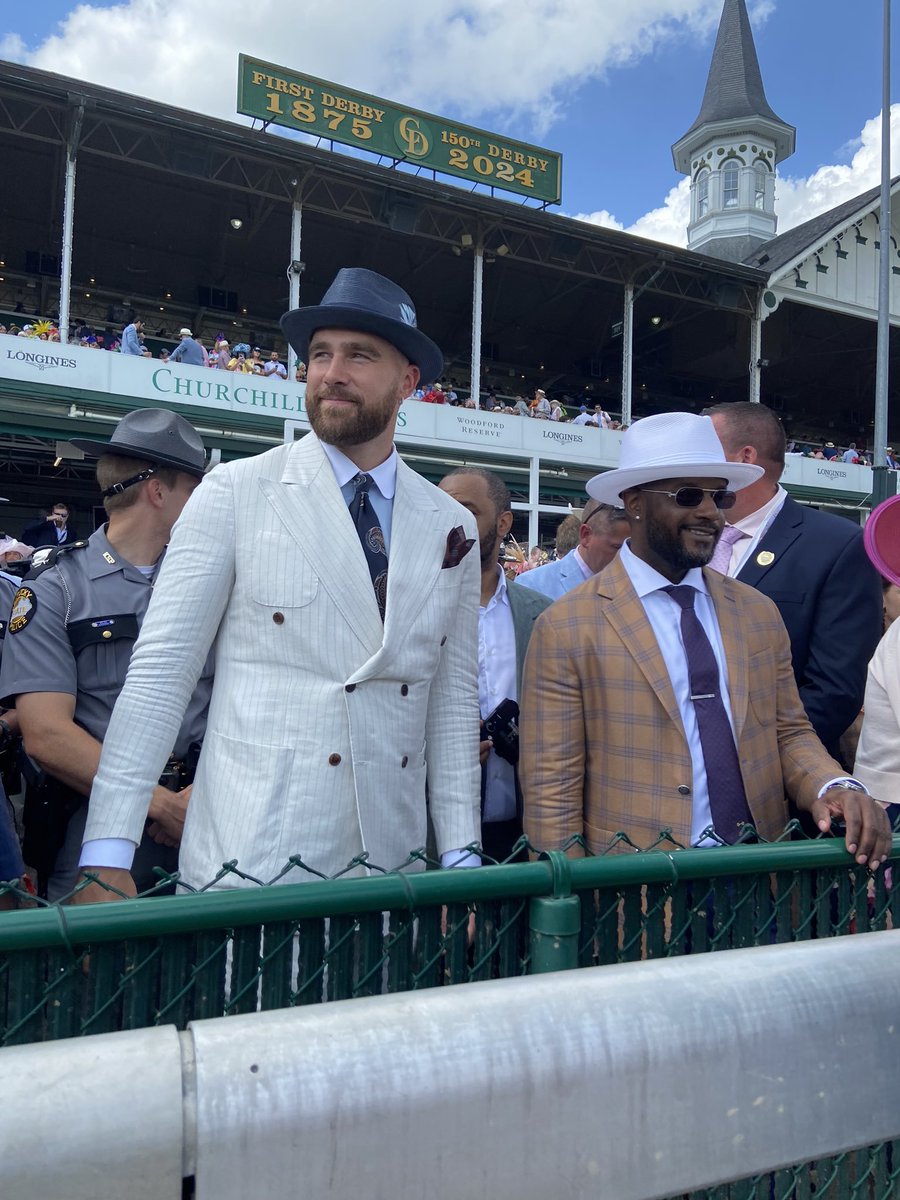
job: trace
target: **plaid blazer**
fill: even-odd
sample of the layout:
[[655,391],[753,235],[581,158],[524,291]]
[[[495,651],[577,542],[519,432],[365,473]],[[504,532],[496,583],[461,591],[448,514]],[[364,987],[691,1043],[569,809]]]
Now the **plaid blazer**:
[[[692,771],[688,745],[669,676],[644,609],[618,557],[599,574],[555,602],[536,622],[527,655],[522,695],[520,776],[523,788],[525,830],[534,846],[542,849],[561,848],[571,836],[582,833],[591,852],[602,852],[619,830],[641,846],[648,846],[665,827],[685,846],[690,839]],[[703,572],[716,611],[728,665],[729,693],[746,796],[758,831],[769,839],[782,831],[788,816],[786,796],[806,809],[824,783],[845,773],[820,744],[804,712],[795,683],[787,634],[775,603],[752,588],[707,569]]]

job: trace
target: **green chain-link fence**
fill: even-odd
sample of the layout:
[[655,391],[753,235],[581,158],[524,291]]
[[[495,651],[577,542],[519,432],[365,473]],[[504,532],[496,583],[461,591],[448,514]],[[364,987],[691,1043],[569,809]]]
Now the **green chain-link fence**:
[[[0,1046],[163,1024],[184,1028],[190,1020],[519,975],[560,967],[587,966],[893,928],[900,926],[900,885],[894,887],[890,865],[873,875],[856,865],[837,839],[818,839],[667,852],[665,836],[650,852],[567,859],[559,853],[541,861],[448,871],[394,872],[276,886],[252,886],[99,905],[47,906],[0,914]],[[900,838],[895,838],[893,854],[900,859]],[[303,864],[296,859],[282,879]]]

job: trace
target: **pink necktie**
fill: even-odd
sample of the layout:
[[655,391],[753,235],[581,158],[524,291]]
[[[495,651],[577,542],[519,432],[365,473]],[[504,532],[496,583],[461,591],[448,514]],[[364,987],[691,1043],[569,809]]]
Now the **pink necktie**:
[[726,524],[722,532],[711,560],[708,565],[713,569],[727,576],[733,547],[737,542],[748,537],[748,534],[731,525]]

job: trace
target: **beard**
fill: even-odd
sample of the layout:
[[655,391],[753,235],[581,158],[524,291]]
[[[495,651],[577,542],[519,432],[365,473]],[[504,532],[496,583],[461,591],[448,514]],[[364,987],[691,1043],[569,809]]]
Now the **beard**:
[[678,534],[673,532],[653,516],[647,515],[646,534],[648,547],[663,561],[675,570],[685,572],[691,569],[708,565],[714,553],[720,531],[710,526],[710,531],[715,533],[716,537],[709,546],[692,551],[686,547]]
[[499,523],[496,519],[491,528],[483,535],[479,537],[479,548],[481,568],[485,570],[490,564],[497,563],[499,557],[497,543],[498,527]]
[[[338,447],[359,445],[373,440],[385,432],[396,418],[396,386],[388,393],[365,401],[354,389],[321,385],[314,394],[307,393],[306,402],[307,413],[312,429],[321,441]],[[345,407],[324,409],[323,402],[329,399],[339,399],[352,402]]]

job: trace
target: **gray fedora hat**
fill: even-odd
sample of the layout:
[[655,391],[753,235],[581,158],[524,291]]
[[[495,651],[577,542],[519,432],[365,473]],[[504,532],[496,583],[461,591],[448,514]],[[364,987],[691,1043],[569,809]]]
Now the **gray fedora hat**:
[[417,328],[415,307],[409,295],[394,282],[372,271],[361,268],[343,268],[338,273],[319,305],[291,310],[281,317],[280,326],[287,339],[302,361],[307,361],[310,336],[319,328],[348,329],[371,333],[384,339],[394,346],[419,368],[423,382],[431,382],[440,377],[443,369],[443,355],[437,345]]
[[171,467],[198,477],[203,477],[206,464],[205,450],[200,436],[191,424],[177,413],[162,409],[138,409],[127,414],[120,420],[108,442],[77,438],[70,439],[72,445],[93,457],[112,454],[144,460],[158,465]]

